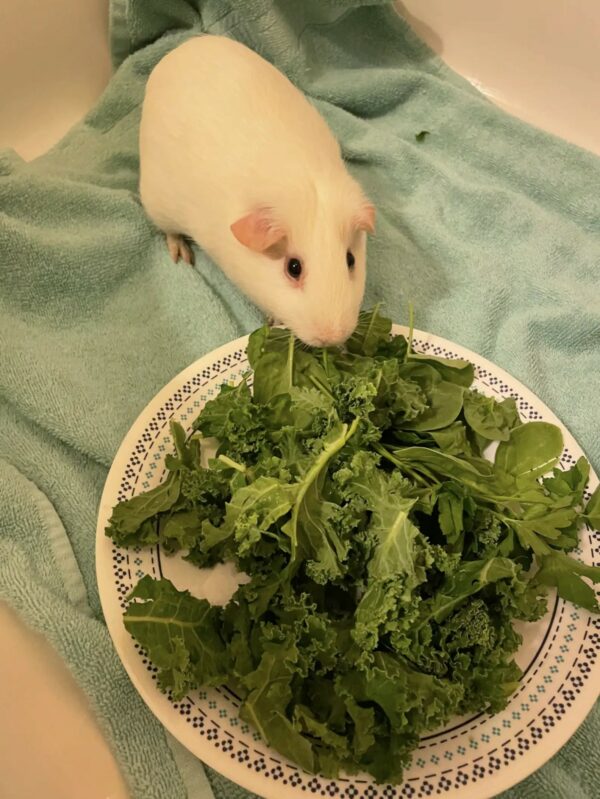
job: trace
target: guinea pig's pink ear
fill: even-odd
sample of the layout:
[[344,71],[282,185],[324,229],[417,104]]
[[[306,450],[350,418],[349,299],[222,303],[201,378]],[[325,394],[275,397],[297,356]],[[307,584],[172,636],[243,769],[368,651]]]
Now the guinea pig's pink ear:
[[363,230],[371,234],[375,233],[375,208],[370,202],[365,202],[361,207],[354,219],[354,225],[357,230]]
[[286,236],[285,232],[275,219],[271,209],[260,208],[242,217],[232,224],[230,229],[237,240],[243,245],[256,252],[270,254],[265,251],[272,251]]

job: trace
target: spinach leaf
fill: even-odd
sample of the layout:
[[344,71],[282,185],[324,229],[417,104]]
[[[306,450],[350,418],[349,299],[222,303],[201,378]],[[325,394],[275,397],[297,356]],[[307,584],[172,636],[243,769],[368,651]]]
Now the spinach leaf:
[[473,381],[474,375],[474,367],[470,362],[460,359],[447,359],[437,356],[423,355],[412,351],[408,357],[408,362],[417,362],[426,364],[435,369],[443,380],[456,384],[465,388],[470,387]]
[[474,432],[485,439],[503,441],[509,440],[511,430],[519,424],[519,418],[515,402],[511,397],[499,403],[495,399],[485,396],[474,391],[467,391],[464,397],[464,414],[466,422]]
[[448,454],[457,456],[472,455],[472,449],[467,437],[465,425],[460,420],[452,423],[440,430],[431,431],[431,437],[440,450]]
[[410,361],[400,366],[399,373],[402,378],[411,380],[419,385],[424,393],[427,401],[427,406],[415,419],[403,421],[400,426],[405,430],[424,431],[438,430],[446,427],[455,421],[462,410],[464,390],[461,385],[443,379],[435,367],[426,363]]
[[316,388],[330,394],[329,377],[316,351],[308,352],[290,331],[279,328],[263,327],[253,333],[250,337],[247,353],[250,364],[254,370],[253,381],[253,390],[254,398],[259,407],[267,405],[272,398],[284,394],[289,394],[294,387]]
[[495,466],[501,471],[514,477],[518,480],[534,480],[552,469],[558,461],[563,449],[563,438],[560,429],[548,422],[527,422],[513,429],[508,440],[500,442],[495,457]]

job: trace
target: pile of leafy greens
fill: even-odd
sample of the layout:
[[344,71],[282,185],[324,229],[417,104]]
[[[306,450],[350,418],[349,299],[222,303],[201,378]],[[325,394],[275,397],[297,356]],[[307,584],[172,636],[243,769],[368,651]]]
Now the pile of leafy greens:
[[[223,608],[176,589],[169,581],[144,577],[132,593],[124,624],[158,668],[160,686],[178,699],[199,686],[226,684],[242,698],[240,714],[269,744],[304,769],[329,776],[366,770],[379,781],[399,781],[420,736],[459,713],[502,710],[521,677],[513,656],[521,642],[512,620],[536,620],[546,612],[546,588],[592,611],[598,611],[594,590],[582,577],[600,582],[600,571],[569,557],[583,523],[600,526],[600,492],[583,505],[589,465],[583,458],[566,471],[555,468],[564,446],[559,428],[542,421],[521,423],[513,398],[497,401],[472,389],[473,369],[471,363],[416,354],[404,336],[391,336],[391,323],[375,310],[361,315],[358,327],[343,349],[305,349],[289,331],[264,327],[252,334],[247,348],[252,375],[235,387],[224,385],[218,397],[206,404],[187,439],[180,425],[172,423],[176,452],[166,457],[167,478],[160,486],[116,506],[106,533],[121,546],[159,545],[168,553],[180,552],[199,568],[230,560],[250,578]],[[218,450],[206,469],[201,466],[201,439],[218,439]],[[491,443],[498,442],[493,462],[482,455]]]

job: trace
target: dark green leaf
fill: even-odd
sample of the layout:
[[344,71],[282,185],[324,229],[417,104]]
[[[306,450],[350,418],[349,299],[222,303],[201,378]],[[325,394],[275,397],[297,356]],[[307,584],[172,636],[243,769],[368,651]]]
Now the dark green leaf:
[[473,382],[474,374],[474,366],[468,361],[460,359],[447,359],[440,357],[427,355],[411,352],[408,359],[410,361],[424,363],[434,368],[445,381],[452,382],[465,388],[469,388]]
[[470,445],[466,433],[465,425],[461,421],[456,421],[442,429],[435,431],[431,431],[431,437],[442,451],[448,454],[457,456],[468,455],[472,454]]
[[418,431],[426,431],[442,429],[454,422],[462,410],[463,402],[464,388],[457,383],[443,379],[435,366],[427,363],[410,360],[399,368],[400,376],[417,383],[424,393],[427,401],[427,406],[424,411],[413,419],[400,423],[403,429]]
[[[288,394],[295,388],[318,388],[330,394],[328,376],[315,354],[300,348],[299,343],[292,334],[288,332],[286,340],[276,337],[277,347],[266,351],[256,362],[254,370],[254,399],[260,404],[265,405],[274,398],[282,394]],[[286,347],[281,346],[285,343]]]
[[463,404],[463,389],[458,385],[448,382],[440,382],[427,395],[429,407],[414,419],[409,421],[403,421],[401,425],[403,429],[417,431],[432,431],[442,429],[453,423],[461,412]]
[[289,538],[291,543],[292,561],[310,560],[312,576],[320,583],[333,579],[341,574],[340,561],[344,557],[345,549],[334,532],[327,526],[327,520],[331,513],[331,505],[322,501],[321,492],[321,483],[330,461],[347,442],[356,431],[358,425],[356,420],[349,426],[338,423],[323,440],[323,447],[300,482],[294,484],[295,497],[291,518],[282,529]]
[[347,342],[346,346],[349,352],[369,356],[374,356],[380,346],[389,340],[391,331],[391,320],[384,317],[379,314],[379,307],[375,307],[372,311],[364,311],[360,313],[358,322],[355,330]]

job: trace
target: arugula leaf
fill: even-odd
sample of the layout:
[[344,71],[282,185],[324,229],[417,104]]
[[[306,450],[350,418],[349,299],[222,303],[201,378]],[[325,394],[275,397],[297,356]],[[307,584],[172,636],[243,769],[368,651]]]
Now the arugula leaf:
[[539,569],[535,575],[534,579],[537,584],[557,588],[559,594],[562,598],[593,612],[599,612],[600,608],[593,589],[583,581],[582,577],[588,578],[594,583],[600,583],[600,567],[590,566],[574,559],[561,552],[554,551],[539,558]]
[[467,460],[433,449],[417,446],[413,446],[400,449],[395,449],[391,452],[380,447],[375,447],[379,452],[402,470],[409,473],[415,471],[430,478],[432,474],[441,477],[446,477],[462,483],[478,495],[485,498],[493,498],[498,490],[498,485],[490,464],[482,460]]
[[585,509],[585,517],[587,522],[593,529],[600,530],[600,486],[598,486],[592,495]]

